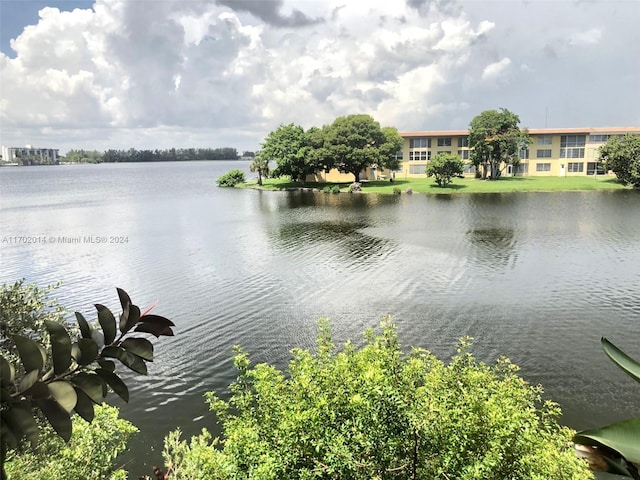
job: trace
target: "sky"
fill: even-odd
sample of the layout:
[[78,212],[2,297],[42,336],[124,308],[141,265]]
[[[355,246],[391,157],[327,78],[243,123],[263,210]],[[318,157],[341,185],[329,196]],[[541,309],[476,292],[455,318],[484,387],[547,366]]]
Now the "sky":
[[473,117],[485,110],[505,108],[519,115],[522,128],[640,126],[640,0],[465,0],[0,0],[0,143],[5,146],[28,146],[88,150],[227,147],[256,152],[267,134],[282,124],[294,123],[307,128],[331,123],[338,116],[360,113],[371,114],[383,126],[394,126],[400,131],[466,129]]

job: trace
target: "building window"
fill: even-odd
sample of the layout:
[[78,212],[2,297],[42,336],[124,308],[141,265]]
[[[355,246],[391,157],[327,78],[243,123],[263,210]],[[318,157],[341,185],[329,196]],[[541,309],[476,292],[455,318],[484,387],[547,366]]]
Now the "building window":
[[586,142],[586,135],[562,135],[561,138],[561,148],[570,147],[584,147]]
[[431,152],[429,151],[410,151],[409,154],[409,160],[412,161],[425,161],[429,160],[431,156]]
[[529,149],[520,149],[519,151],[519,155],[520,159],[529,159]]
[[476,166],[472,164],[465,164],[464,170],[464,174],[475,174],[476,172]]
[[540,145],[551,145],[552,143],[552,136],[550,135],[541,135],[537,137],[537,144]]
[[589,142],[594,143],[603,143],[609,140],[610,135],[606,134],[599,134],[597,135],[590,135],[589,138]]
[[426,174],[426,166],[424,165],[410,165],[409,168],[409,174]]
[[410,148],[430,148],[431,146],[431,139],[426,137],[423,137],[419,138],[414,138],[410,139]]
[[516,172],[516,174],[527,174],[528,172],[528,163],[521,163],[517,165],[515,170]]
[[584,170],[584,163],[582,162],[569,162],[568,165],[568,172],[578,173],[579,172],[583,172]]
[[552,154],[551,156],[552,150],[550,149],[537,149],[536,154],[536,158],[551,158]]
[[536,166],[536,172],[550,172],[551,170],[551,164],[549,163],[537,163]]
[[458,155],[464,160],[469,160],[471,151],[469,150],[458,150]]
[[440,147],[448,147],[452,146],[452,138],[450,137],[439,137],[437,141],[437,146]]
[[467,147],[469,146],[468,141],[468,137],[458,137],[458,147]]
[[584,148],[579,148],[573,147],[575,148],[561,148],[560,151],[560,158],[584,158],[585,150]]
[[599,162],[587,162],[587,175],[592,175],[596,174],[601,175],[605,173],[603,166],[603,164]]

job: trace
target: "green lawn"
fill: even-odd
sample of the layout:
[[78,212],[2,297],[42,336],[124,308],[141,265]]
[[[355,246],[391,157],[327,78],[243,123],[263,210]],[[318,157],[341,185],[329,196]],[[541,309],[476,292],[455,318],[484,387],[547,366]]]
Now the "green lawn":
[[[361,183],[363,192],[371,193],[394,194],[394,189],[404,194],[409,187],[414,193],[444,194],[461,193],[489,193],[512,192],[551,191],[569,191],[606,190],[630,188],[619,184],[615,176],[583,176],[559,177],[504,177],[499,180],[493,181],[472,178],[454,179],[453,183],[444,188],[437,186],[431,177],[403,179],[397,178],[393,183],[388,181],[367,181]],[[281,190],[302,187],[299,182],[290,182],[288,178],[264,179],[262,188],[266,190]],[[332,187],[333,183],[315,183],[309,182],[304,187],[322,189],[328,185]],[[250,188],[259,188],[256,182],[249,182],[243,186]],[[348,191],[350,183],[341,183],[340,186],[342,191]]]

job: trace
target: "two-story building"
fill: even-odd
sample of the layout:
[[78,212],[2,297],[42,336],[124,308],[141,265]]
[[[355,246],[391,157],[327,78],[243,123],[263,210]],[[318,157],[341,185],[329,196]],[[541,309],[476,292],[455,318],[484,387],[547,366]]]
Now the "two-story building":
[[[640,127],[613,127],[599,128],[560,128],[528,129],[533,142],[525,149],[519,150],[520,162],[515,168],[511,165],[507,165],[503,174],[507,175],[554,176],[588,175],[604,173],[598,163],[598,148],[611,137],[617,135],[622,136],[628,133],[640,135]],[[469,163],[471,152],[468,142],[468,130],[463,130],[442,131],[400,132],[404,139],[402,155],[403,159],[401,170],[397,175],[403,177],[423,176],[428,162],[436,153],[453,153],[458,155],[466,162],[465,175],[475,175],[475,167]]]
[[31,165],[50,165],[59,163],[59,149],[43,148],[35,148],[28,144],[26,147],[8,147],[2,146],[1,150],[2,154],[2,162],[6,164]]

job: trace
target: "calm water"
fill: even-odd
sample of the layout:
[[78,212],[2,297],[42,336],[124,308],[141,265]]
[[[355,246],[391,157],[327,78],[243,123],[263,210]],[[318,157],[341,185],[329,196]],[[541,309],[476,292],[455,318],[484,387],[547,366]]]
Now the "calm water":
[[[490,362],[503,353],[522,367],[522,375],[532,383],[542,383],[549,397],[561,403],[565,423],[575,428],[590,428],[638,414],[638,386],[609,362],[598,346],[603,334],[634,355],[640,356],[636,340],[640,325],[640,192],[629,191],[436,196],[383,196],[218,189],[213,181],[221,174],[238,166],[249,172],[245,162],[186,163],[0,168],[0,237],[35,236],[56,239],[46,244],[0,243],[0,282],[12,282],[22,277],[43,284],[63,281],[57,296],[66,307],[93,316],[92,303],[104,303],[119,310],[115,286],[124,288],[141,307],[160,301],[155,311],[176,321],[176,337],[159,341],[149,376],[133,382],[131,405],[122,405],[121,412],[141,429],[127,459],[132,476],[150,472],[147,466],[160,463],[163,436],[178,425],[189,435],[216,425],[201,396],[208,390],[222,390],[234,377],[230,359],[232,345],[241,343],[254,359],[284,365],[293,346],[313,347],[317,318],[330,317],[336,341],[361,340],[364,329],[378,324],[382,315],[393,314],[403,344],[426,347],[443,358],[452,355],[459,336],[474,336],[476,356]],[[57,237],[127,237],[127,244],[60,243]]]

